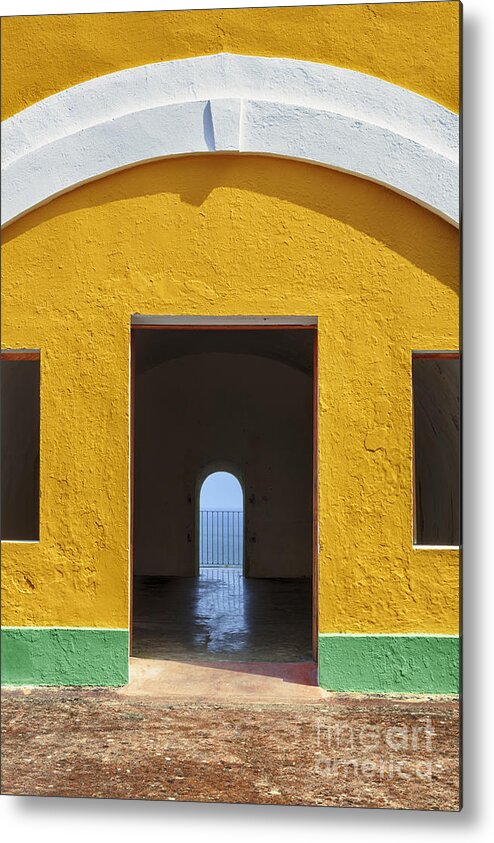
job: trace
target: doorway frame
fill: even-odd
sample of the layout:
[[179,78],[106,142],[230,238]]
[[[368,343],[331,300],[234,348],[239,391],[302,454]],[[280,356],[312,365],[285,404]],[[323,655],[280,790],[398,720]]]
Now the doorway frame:
[[[312,493],[312,649],[313,661],[318,662],[318,596],[319,516],[318,493],[318,318],[314,316],[173,316],[133,314],[130,321],[129,367],[130,371],[130,424],[129,437],[130,441],[129,468],[129,652],[132,656],[133,616],[133,563],[134,547],[133,543],[134,511],[134,444],[135,422],[135,332],[142,330],[285,330],[304,330],[313,332],[313,370],[312,374],[313,404],[312,435],[312,470],[313,474]],[[244,501],[244,523],[245,521],[245,499]]]

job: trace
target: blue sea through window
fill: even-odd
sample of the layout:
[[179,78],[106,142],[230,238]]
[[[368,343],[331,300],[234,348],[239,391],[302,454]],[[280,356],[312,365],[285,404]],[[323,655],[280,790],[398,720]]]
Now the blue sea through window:
[[239,481],[231,472],[217,471],[207,476],[201,487],[199,505],[200,513],[199,536],[199,560],[200,568],[219,567],[228,567],[243,568],[244,524],[243,490]]

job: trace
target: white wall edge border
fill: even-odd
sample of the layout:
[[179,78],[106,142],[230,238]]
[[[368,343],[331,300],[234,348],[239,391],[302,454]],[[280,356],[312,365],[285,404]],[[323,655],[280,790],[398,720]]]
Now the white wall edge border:
[[350,173],[388,187],[432,211],[454,225],[459,225],[459,116],[427,98],[373,76],[333,66],[290,59],[221,54],[145,65],[94,78],[42,100],[2,122],[2,227],[77,186],[141,163],[186,155],[232,153],[274,156],[308,162]]
[[103,627],[71,626],[61,624],[57,626],[42,626],[36,625],[16,626],[2,625],[0,629],[5,630],[58,630],[62,629],[67,630],[95,631],[102,632],[111,632],[116,631],[129,633],[129,627]]
[[460,637],[460,633],[417,632],[384,632],[380,633],[372,632],[348,632],[342,633],[328,632],[320,632],[318,637],[335,637],[372,637],[376,638],[383,637],[408,637],[425,637],[429,638],[433,637],[438,638],[453,638],[455,639]]

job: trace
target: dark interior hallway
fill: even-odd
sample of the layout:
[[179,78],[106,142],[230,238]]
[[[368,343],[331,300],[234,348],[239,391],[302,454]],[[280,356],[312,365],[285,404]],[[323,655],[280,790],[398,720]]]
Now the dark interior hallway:
[[[134,389],[133,496],[133,570],[134,574],[132,655],[140,659],[182,662],[204,661],[306,663],[312,660],[313,479],[313,393],[315,329],[250,327],[229,329],[136,328],[133,332]],[[240,487],[240,499],[201,507],[201,486],[217,472],[230,472]],[[241,526],[232,527],[233,515],[226,512],[241,509]],[[207,553],[201,562],[201,542],[206,534]],[[230,559],[230,533],[238,552]],[[202,511],[212,517],[203,525]]]
[[312,658],[311,639],[311,581],[302,579],[251,579],[243,577],[240,568],[211,568],[202,570],[199,577],[152,577],[138,576],[134,578],[134,599],[132,656],[150,659],[243,661],[306,662]]

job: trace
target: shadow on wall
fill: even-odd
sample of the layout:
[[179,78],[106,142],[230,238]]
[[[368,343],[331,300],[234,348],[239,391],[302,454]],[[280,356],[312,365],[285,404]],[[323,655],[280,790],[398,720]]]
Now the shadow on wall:
[[[33,211],[9,226],[3,233],[4,243],[46,221],[63,214],[127,199],[166,193],[178,195],[184,203],[200,207],[215,188],[223,187],[271,196],[294,205],[301,205],[314,212],[337,220],[383,244],[458,293],[458,265],[451,262],[451,254],[458,252],[458,231],[450,224],[408,199],[384,187],[358,177],[312,164],[271,157],[224,154],[207,157],[207,168],[202,156],[184,156],[180,162],[176,159],[151,162],[108,176],[78,188]],[[438,237],[438,227],[443,229]]]

